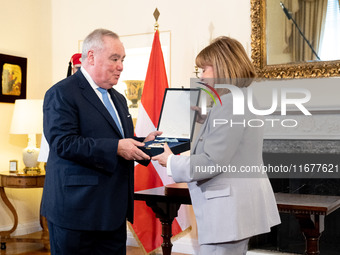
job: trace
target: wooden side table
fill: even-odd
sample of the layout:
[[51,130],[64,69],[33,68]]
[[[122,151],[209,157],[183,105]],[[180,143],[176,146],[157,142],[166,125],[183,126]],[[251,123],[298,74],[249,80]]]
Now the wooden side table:
[[[162,251],[163,255],[170,255],[173,245],[171,241],[172,233],[172,225],[173,221],[178,215],[178,211],[182,203],[183,204],[191,205],[191,201],[190,195],[186,185],[174,184],[151,189],[146,190],[138,191],[134,193],[134,199],[138,201],[145,201],[147,206],[151,208],[156,215],[156,216],[160,221],[162,225],[162,235],[163,240],[162,247]],[[169,188],[173,187],[173,189]]]
[[5,188],[43,188],[44,184],[45,176],[44,172],[35,175],[27,174],[10,173],[7,171],[3,172],[0,172],[0,194],[1,198],[5,204],[11,212],[14,218],[13,227],[9,230],[4,231],[0,231],[1,250],[6,249],[6,242],[13,242],[11,241],[20,242],[39,242],[43,243],[45,248],[49,250],[49,237],[47,223],[46,219],[44,217],[40,217],[40,223],[42,227],[43,231],[41,236],[39,239],[31,238],[11,237],[10,235],[16,230],[18,223],[18,216],[16,211],[14,207],[9,200],[5,192]]

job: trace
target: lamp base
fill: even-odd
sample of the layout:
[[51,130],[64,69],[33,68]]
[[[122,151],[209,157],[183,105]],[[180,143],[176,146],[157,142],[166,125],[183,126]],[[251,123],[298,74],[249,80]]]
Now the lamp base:
[[41,169],[38,167],[25,167],[23,170],[24,174],[39,174],[41,173]]
[[29,135],[30,139],[29,137],[28,147],[23,150],[23,160],[25,167],[23,170],[25,174],[29,173],[30,174],[36,174],[40,173],[40,169],[39,166],[40,162],[37,161],[40,150],[39,148],[36,148],[35,143],[35,135]]

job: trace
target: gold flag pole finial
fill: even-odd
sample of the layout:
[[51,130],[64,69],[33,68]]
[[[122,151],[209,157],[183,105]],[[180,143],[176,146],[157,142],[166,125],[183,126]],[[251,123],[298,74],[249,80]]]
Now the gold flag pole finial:
[[159,15],[160,17],[160,13],[157,8],[156,8],[153,14],[154,17],[156,21],[154,27],[156,32],[157,29],[158,31],[159,26],[158,21]]

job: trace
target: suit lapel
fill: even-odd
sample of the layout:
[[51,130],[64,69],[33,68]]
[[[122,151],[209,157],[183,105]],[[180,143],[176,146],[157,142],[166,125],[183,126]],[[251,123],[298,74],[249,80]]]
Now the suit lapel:
[[[91,86],[81,72],[77,72],[73,75],[77,75],[80,79],[80,86],[83,90],[82,95],[87,99],[89,103],[95,107],[98,111],[110,124],[121,138],[123,138],[115,122],[110,114],[102,102],[97,95],[93,90]],[[123,119],[122,117],[119,118]],[[115,106],[117,105],[116,103]]]

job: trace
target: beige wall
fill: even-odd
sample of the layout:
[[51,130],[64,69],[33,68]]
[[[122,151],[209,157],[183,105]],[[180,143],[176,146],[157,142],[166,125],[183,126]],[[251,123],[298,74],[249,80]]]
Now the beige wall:
[[[251,54],[251,41],[250,0],[240,0],[236,1],[216,0],[209,1],[201,0],[132,0],[122,1],[102,0],[98,1],[84,0],[52,0],[52,34],[53,56],[53,83],[65,77],[67,62],[71,55],[78,51],[78,41],[83,39],[89,32],[96,28],[101,27],[110,29],[122,36],[127,35],[153,32],[154,19],[152,14],[157,6],[160,12],[159,23],[161,31],[171,31],[171,75],[170,79],[172,87],[190,86],[190,77],[194,77],[194,60],[197,53],[208,44],[211,39],[222,35],[226,35],[236,38],[242,43],[249,55]],[[261,104],[265,106],[270,103],[271,88],[297,86],[309,89],[312,95],[312,100],[307,104],[315,108],[340,108],[340,103],[338,96],[340,92],[339,79],[325,79],[313,79],[294,81],[280,81],[261,84],[256,88],[255,93]]]
[[67,61],[70,56],[78,50],[78,40],[82,40],[93,29],[101,27],[110,29],[121,35],[126,35],[153,32],[154,19],[152,14],[157,6],[160,12],[159,22],[161,31],[171,31],[172,40],[171,67],[171,75],[172,87],[189,86],[189,80],[194,70],[194,55],[198,53],[198,50],[207,45],[211,37],[215,37],[219,35],[230,35],[235,37],[250,48],[250,13],[248,0],[235,1],[215,0],[211,1],[195,0],[161,0],[137,0],[118,1],[106,0],[95,1],[87,0],[53,0],[52,7],[53,79],[54,83],[65,76]]
[[[51,65],[52,61],[51,56],[52,49],[51,40],[51,6],[50,1],[42,0],[0,0],[0,53],[28,58],[27,79],[27,98],[38,99],[43,98],[45,90],[41,88],[51,83],[52,70]],[[21,150],[27,146],[27,137],[24,135],[10,135],[9,131],[14,105],[9,103],[0,103],[0,111],[1,115],[0,126],[0,171],[8,170],[9,164],[9,160],[14,159],[19,160],[19,169],[24,167],[21,157]],[[19,224],[26,224],[33,221],[37,221],[41,195],[41,189],[7,189],[6,192],[17,210],[19,215]],[[7,209],[4,209],[3,203],[0,201],[0,229],[8,228],[12,221],[12,216]]]

